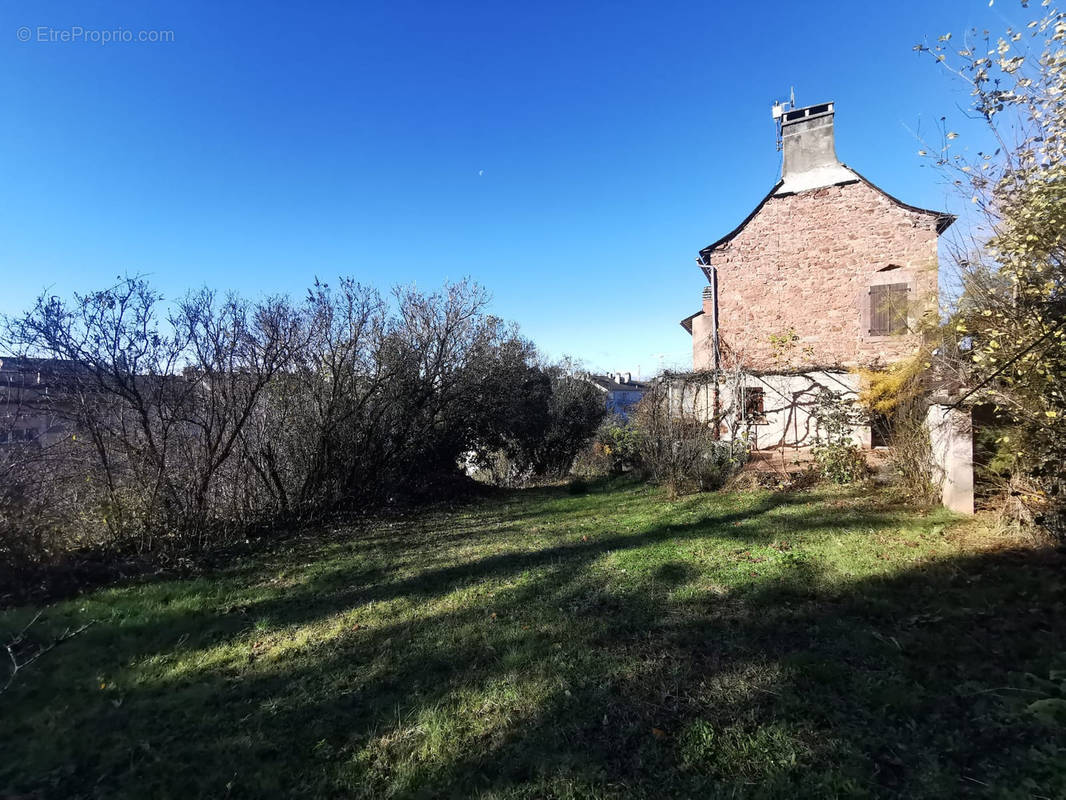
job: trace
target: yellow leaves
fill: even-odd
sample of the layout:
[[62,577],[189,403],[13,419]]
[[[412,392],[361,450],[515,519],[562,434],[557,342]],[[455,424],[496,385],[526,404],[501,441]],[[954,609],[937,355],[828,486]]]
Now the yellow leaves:
[[1044,412],[1046,417],[1051,418],[1049,419],[1054,419],[1058,417],[1058,413],[1052,410],[1048,410]]
[[893,365],[885,370],[859,369],[860,383],[859,402],[870,411],[882,414],[888,414],[917,395],[921,390],[921,375],[930,364],[920,353],[911,358]]

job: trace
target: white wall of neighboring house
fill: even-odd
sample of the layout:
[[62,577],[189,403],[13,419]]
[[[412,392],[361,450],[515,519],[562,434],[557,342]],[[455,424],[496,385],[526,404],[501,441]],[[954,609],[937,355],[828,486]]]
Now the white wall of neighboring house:
[[643,396],[643,391],[633,390],[619,389],[610,391],[607,394],[606,404],[608,412],[614,414],[627,415]]
[[[858,399],[859,375],[850,372],[815,370],[800,374],[744,375],[740,380],[741,392],[762,391],[762,412],[746,415],[744,398],[737,396],[739,388],[724,380],[718,386],[718,408],[726,417],[720,434],[727,439],[732,435],[732,425],[738,413],[742,417],[738,429],[740,435],[746,435],[754,447],[761,449],[779,446],[804,447],[813,446],[824,432],[817,421],[818,399],[823,390],[829,390],[845,401]],[[706,421],[713,419],[715,403],[713,382],[702,386],[682,386],[679,382],[671,385],[671,407]],[[852,440],[861,447],[871,447],[871,433],[869,425],[857,424],[852,427]]]

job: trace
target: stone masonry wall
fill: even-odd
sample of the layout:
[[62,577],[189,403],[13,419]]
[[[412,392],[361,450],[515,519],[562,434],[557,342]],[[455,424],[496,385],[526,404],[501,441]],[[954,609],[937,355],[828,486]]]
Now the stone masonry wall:
[[[772,197],[740,233],[712,253],[711,262],[718,270],[721,349],[752,370],[768,370],[805,364],[849,366],[892,362],[914,351],[917,344],[915,335],[877,336],[869,335],[869,287],[881,283],[909,283],[912,328],[924,313],[936,313],[937,279],[937,237],[935,216],[905,209],[862,181],[780,197]],[[693,321],[694,369],[712,368],[710,304],[705,305],[705,315]],[[770,336],[785,334],[791,328],[798,336],[789,365],[774,355]]]

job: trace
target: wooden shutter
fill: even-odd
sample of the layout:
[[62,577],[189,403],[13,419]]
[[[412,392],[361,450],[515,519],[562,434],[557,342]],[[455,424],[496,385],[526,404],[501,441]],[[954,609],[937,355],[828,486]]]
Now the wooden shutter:
[[870,323],[869,334],[874,335],[887,335],[889,330],[887,309],[888,285],[877,285],[869,288],[870,306]]
[[885,284],[871,286],[869,292],[870,308],[869,317],[870,321],[869,334],[883,336],[901,334],[907,331],[909,285],[905,283]]
[[888,286],[889,334],[894,335],[905,333],[908,329],[908,296],[909,288],[907,284],[893,284]]

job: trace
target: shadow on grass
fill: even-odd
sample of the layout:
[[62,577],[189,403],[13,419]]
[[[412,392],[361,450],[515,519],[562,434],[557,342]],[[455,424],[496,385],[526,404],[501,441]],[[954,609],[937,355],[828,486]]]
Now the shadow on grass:
[[[270,619],[285,624],[307,623],[361,605],[402,599],[412,602],[426,602],[463,587],[486,580],[499,580],[548,568],[554,577],[569,580],[605,554],[636,550],[667,541],[678,542],[710,536],[746,543],[768,543],[783,532],[791,533],[832,525],[881,526],[892,520],[892,513],[861,508],[850,513],[834,511],[806,514],[803,521],[776,520],[772,527],[760,523],[762,514],[793,504],[810,501],[802,495],[775,494],[762,497],[757,503],[729,512],[706,515],[691,522],[655,526],[634,532],[597,536],[586,541],[574,535],[562,543],[533,550],[516,550],[435,568],[422,569],[405,578],[373,580],[389,574],[390,570],[359,571],[346,564],[317,572],[304,584],[262,600],[237,604],[232,613],[216,619],[203,643],[214,642],[220,632],[236,632],[247,627],[249,620]],[[422,526],[420,534],[361,536],[356,544],[373,543],[395,565],[413,556],[421,562],[433,559],[425,553],[455,537],[454,524],[446,518],[447,533],[434,525]],[[176,631],[194,637],[203,630],[203,614],[180,606],[139,623],[126,623],[126,633],[134,635],[141,625],[150,629],[163,628],[171,638]],[[492,517],[482,519],[476,535],[495,539],[522,536],[522,526],[501,524],[509,517],[502,515],[494,527]],[[457,536],[476,545],[476,540],[469,531]],[[199,643],[195,638],[187,641],[191,647]]]
[[[730,591],[703,586],[690,564],[672,561],[623,583],[590,566],[600,556],[659,542],[711,536],[756,544],[780,536],[782,524],[759,530],[758,517],[804,497],[766,495],[755,506],[686,523],[482,558],[389,581],[389,574],[324,572],[305,584],[237,610],[208,612],[160,611],[149,619],[96,628],[68,645],[61,668],[21,687],[5,701],[0,789],[52,796],[143,796],[578,797],[837,796],[940,797],[1022,789],[1020,796],[1060,796],[1066,787],[1063,730],[1025,711],[1033,700],[1056,696],[1046,679],[1066,647],[1061,555],[1034,551],[988,554],[932,562],[899,573],[825,586],[818,564],[798,560],[770,578]],[[269,619],[276,630],[401,598],[423,612],[341,629],[271,660],[258,655],[254,620]],[[872,526],[891,520],[892,510],[816,508],[786,521],[790,535],[831,525]],[[487,594],[455,607],[434,603],[456,588],[485,585]],[[231,643],[235,650],[212,662],[209,646]],[[391,552],[398,557],[420,539],[417,535]],[[191,656],[168,672],[166,659]]]

